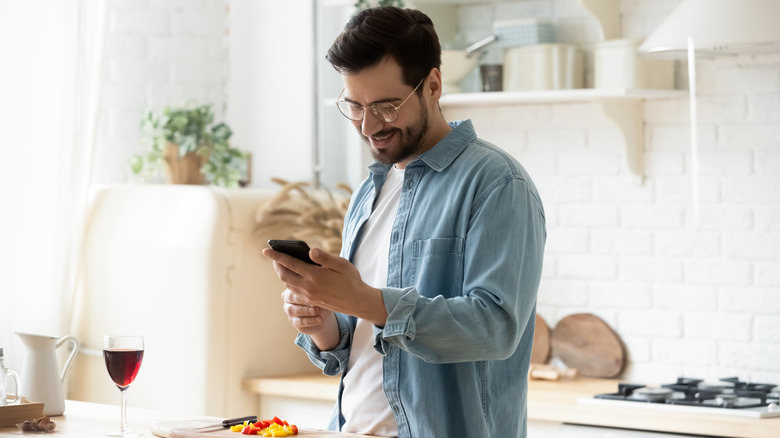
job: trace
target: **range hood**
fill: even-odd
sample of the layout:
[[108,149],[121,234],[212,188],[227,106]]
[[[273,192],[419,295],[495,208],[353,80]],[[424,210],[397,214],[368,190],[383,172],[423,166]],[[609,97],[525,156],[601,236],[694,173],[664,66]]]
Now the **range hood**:
[[658,58],[685,59],[690,39],[697,56],[733,55],[780,52],[780,0],[684,0],[670,15],[644,42],[638,49],[639,54]]

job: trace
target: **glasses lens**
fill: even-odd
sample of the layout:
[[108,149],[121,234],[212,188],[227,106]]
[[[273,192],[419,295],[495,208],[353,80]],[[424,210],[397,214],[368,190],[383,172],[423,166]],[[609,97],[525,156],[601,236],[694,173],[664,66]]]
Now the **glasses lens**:
[[338,101],[337,106],[340,112],[346,117],[351,120],[357,121],[362,119],[363,115],[363,107],[359,105],[346,101]]
[[375,104],[370,107],[374,115],[381,120],[388,123],[394,122],[398,118],[398,114],[396,109],[393,105],[389,104]]

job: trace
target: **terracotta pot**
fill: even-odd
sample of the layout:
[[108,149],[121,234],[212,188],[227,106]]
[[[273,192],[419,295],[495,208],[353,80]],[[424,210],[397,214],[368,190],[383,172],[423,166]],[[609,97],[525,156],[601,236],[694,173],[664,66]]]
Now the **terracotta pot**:
[[182,157],[179,156],[179,149],[178,145],[172,143],[168,143],[165,148],[164,153],[165,170],[166,182],[173,184],[185,184],[202,185],[206,184],[206,177],[200,170],[205,163],[206,159],[204,156],[191,152],[187,153]]

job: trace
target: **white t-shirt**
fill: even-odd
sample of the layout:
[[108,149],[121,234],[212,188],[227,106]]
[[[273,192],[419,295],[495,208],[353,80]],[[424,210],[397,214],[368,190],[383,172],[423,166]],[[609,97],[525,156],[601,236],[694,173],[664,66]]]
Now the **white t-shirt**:
[[[398,436],[398,430],[396,421],[382,387],[383,377],[382,355],[373,348],[374,340],[372,323],[358,319],[352,342],[348,371],[343,379],[344,389],[342,396],[341,406],[345,421],[342,430],[346,432],[386,436]],[[393,167],[389,172],[376,201],[373,212],[364,226],[364,233],[354,257],[354,264],[360,273],[363,281],[374,287],[381,288],[387,285],[389,247],[392,226],[396,216],[403,182],[404,170]]]

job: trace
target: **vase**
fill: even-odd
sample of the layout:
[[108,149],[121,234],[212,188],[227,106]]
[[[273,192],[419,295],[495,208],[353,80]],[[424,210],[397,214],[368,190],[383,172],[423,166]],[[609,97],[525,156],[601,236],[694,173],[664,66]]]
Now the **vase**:
[[187,152],[184,156],[180,156],[179,151],[179,146],[172,143],[167,143],[164,150],[165,174],[167,182],[173,184],[183,184],[202,185],[206,184],[206,178],[201,169],[205,163],[206,157],[194,152]]

